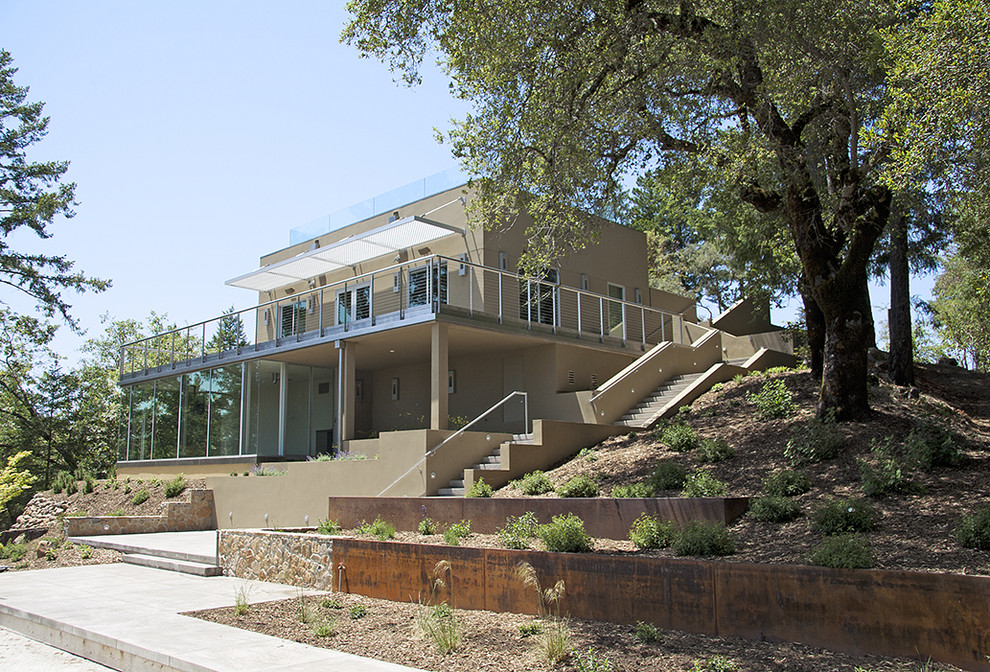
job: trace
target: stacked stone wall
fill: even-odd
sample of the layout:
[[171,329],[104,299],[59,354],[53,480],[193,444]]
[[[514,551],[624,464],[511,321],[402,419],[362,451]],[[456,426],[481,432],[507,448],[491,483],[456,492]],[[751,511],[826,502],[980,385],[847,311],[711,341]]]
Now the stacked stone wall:
[[268,581],[321,590],[333,590],[333,538],[324,535],[277,532],[262,530],[220,530],[219,563],[222,567],[224,575],[256,580]]
[[87,536],[204,530],[217,529],[213,494],[211,490],[189,490],[190,501],[165,502],[165,515],[147,516],[89,516],[64,518],[63,523],[66,536]]

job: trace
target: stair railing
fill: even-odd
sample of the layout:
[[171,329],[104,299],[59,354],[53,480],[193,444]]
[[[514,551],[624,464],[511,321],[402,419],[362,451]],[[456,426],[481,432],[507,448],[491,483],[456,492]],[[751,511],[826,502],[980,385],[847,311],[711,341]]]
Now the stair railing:
[[381,496],[437,452],[440,448],[447,444],[510,400],[518,396],[523,397],[524,413],[524,434],[529,432],[528,403],[528,392],[514,391],[482,413],[430,450],[418,461],[381,491],[377,496]]

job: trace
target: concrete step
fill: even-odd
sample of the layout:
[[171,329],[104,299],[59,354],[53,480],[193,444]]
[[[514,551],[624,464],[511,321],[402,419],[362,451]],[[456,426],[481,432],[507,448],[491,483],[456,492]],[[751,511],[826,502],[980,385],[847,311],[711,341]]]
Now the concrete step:
[[452,496],[461,497],[465,496],[466,492],[465,488],[461,487],[462,488],[440,488],[438,491],[438,496]]
[[121,560],[125,563],[205,577],[219,576],[223,573],[221,567],[214,565],[136,553],[123,554]]
[[141,535],[117,535],[112,538],[74,537],[68,537],[69,541],[76,544],[84,544],[97,548],[107,548],[118,551],[124,554],[140,554],[207,565],[215,565],[217,561],[215,554],[208,555],[186,552],[152,548],[130,541],[128,537]]

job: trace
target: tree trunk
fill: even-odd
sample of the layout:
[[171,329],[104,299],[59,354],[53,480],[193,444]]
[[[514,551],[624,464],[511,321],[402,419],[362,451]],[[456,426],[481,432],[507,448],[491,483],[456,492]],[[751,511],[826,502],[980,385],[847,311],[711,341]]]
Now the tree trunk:
[[826,335],[826,327],[824,317],[821,310],[802,279],[800,284],[804,308],[805,321],[807,333],[807,341],[809,364],[812,375],[816,380],[821,380],[823,373],[823,360]]
[[907,228],[908,222],[906,216],[899,216],[894,220],[890,233],[890,309],[888,315],[890,342],[889,351],[889,375],[892,382],[897,385],[906,386],[914,384],[912,327],[910,313],[910,299],[909,270],[907,252],[908,232]]

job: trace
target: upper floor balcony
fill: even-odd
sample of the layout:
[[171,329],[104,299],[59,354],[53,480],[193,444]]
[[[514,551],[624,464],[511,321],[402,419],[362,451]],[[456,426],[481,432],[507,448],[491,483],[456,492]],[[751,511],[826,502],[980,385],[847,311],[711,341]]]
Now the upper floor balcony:
[[270,356],[321,344],[440,319],[467,324],[481,328],[526,333],[541,338],[590,341],[602,347],[644,349],[665,341],[682,343],[686,341],[683,315],[614,296],[561,285],[554,269],[537,279],[443,255],[431,255],[318,287],[312,280],[307,289],[245,309],[122,345],[120,356],[120,376],[122,383]]

